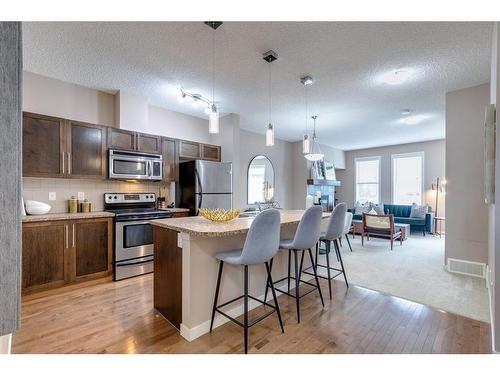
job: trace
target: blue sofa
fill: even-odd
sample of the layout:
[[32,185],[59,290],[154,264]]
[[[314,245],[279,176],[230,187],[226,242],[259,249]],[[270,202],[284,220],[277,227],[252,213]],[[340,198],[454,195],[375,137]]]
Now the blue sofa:
[[[432,212],[429,206],[429,211],[424,218],[426,219],[410,218],[411,209],[411,205],[400,205],[384,204],[384,212],[387,214],[394,214],[394,222],[397,223],[410,224],[410,231],[421,231],[425,237],[425,233],[432,233],[433,231],[434,212]],[[362,220],[362,215],[354,214],[354,208],[347,210],[353,213],[353,220]]]

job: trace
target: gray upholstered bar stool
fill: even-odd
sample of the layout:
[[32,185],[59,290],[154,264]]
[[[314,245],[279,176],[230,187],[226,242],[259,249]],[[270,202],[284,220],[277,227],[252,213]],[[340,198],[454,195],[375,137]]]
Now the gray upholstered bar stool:
[[[299,223],[293,239],[283,240],[279,242],[280,250],[288,251],[288,276],[274,282],[275,284],[288,279],[288,292],[275,287],[275,289],[291,297],[295,298],[297,311],[297,322],[300,323],[300,298],[301,298],[317,289],[323,306],[324,302],[311,249],[317,246],[321,232],[322,206],[312,206],[305,211]],[[316,284],[301,280],[302,269],[305,251],[308,251],[314,273]],[[314,288],[300,296],[299,286],[301,282],[314,287]],[[273,288],[273,282],[270,275],[266,286],[265,297],[266,301],[269,287]],[[291,269],[291,258],[292,252],[294,256],[295,276],[291,276],[290,267]],[[295,280],[295,295],[290,294],[290,279]],[[300,266],[298,264],[298,252],[302,251]],[[271,259],[271,270],[273,262]]]
[[[321,242],[325,243],[326,249],[325,253],[326,257],[326,265],[320,264],[318,262],[318,248],[316,248],[316,260],[315,258],[316,267],[322,267],[327,269],[327,277],[320,275],[318,277],[328,280],[329,286],[329,295],[331,300],[332,298],[331,280],[341,274],[343,274],[347,288],[349,287],[346,276],[341,254],[339,249],[339,245],[338,241],[344,236],[346,213],[347,209],[345,203],[339,203],[334,209],[330,217],[326,232],[321,234],[320,241]],[[330,266],[330,261],[329,257],[332,243],[334,244],[335,252],[341,266],[341,269],[335,268]],[[336,272],[334,275],[330,275],[332,270]],[[310,274],[309,272],[305,271],[305,273]],[[314,274],[316,274],[315,270]]]
[[[272,293],[274,301],[274,306],[258,299],[248,294],[248,265],[264,264],[267,272],[268,280],[271,279],[271,271],[269,263],[277,252],[279,248],[280,228],[280,214],[278,210],[274,209],[269,209],[262,212],[256,216],[249,229],[243,248],[217,253],[216,257],[220,262],[210,328],[210,333],[212,330],[216,311],[244,329],[244,343],[245,353],[247,353],[248,347],[248,328],[259,322],[265,318],[276,312],[278,317],[282,333],[284,333],[283,325],[274,287],[272,287]],[[220,305],[217,305],[223,267],[224,263],[243,266],[244,268],[244,294]],[[250,323],[248,322],[248,297],[273,309]],[[244,299],[244,322],[242,323],[220,310],[222,308],[242,298]]]

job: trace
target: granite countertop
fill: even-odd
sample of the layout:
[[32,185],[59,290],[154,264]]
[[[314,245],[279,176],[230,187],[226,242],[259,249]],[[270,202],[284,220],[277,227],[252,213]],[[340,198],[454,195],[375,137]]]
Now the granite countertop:
[[95,218],[108,217],[112,217],[116,216],[113,213],[104,211],[94,211],[96,212],[82,213],[50,213],[42,215],[28,215],[22,217],[22,223],[31,222],[35,222],[52,221],[61,220],[84,219]]
[[[228,222],[219,223],[211,221],[201,216],[190,216],[192,217],[175,218],[154,220],[150,221],[153,225],[197,236],[214,237],[222,237],[241,234],[245,234],[248,230],[254,218],[252,217],[239,217]],[[300,220],[304,212],[303,210],[281,210],[281,226],[286,225],[297,224]],[[323,218],[328,218],[331,213],[323,213]]]

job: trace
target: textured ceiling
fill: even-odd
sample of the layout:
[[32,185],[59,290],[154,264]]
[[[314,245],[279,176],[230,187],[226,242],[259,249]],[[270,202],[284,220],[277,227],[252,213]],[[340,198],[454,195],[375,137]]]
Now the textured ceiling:
[[[272,48],[280,57],[273,65],[273,120],[278,138],[293,141],[301,139],[305,128],[305,108],[304,89],[298,79],[306,72],[314,77],[315,83],[309,87],[309,115],[318,114],[317,131],[320,142],[345,150],[443,138],[445,134],[444,114],[445,92],[484,83],[489,81],[490,52],[492,23],[443,23],[427,22],[405,23],[280,22],[225,22],[216,32],[217,47],[216,98],[222,112],[240,114],[242,128],[263,133],[268,122],[268,63],[262,60],[261,54]],[[153,104],[184,113],[206,118],[202,109],[194,109],[190,104],[177,102],[179,87],[210,97],[212,77],[212,32],[202,22],[114,23],[39,23],[23,22],[24,68],[35,73],[104,90],[122,90],[146,97]],[[386,85],[376,79],[384,72],[402,68],[411,69],[415,72],[409,81],[400,85]],[[408,108],[425,119],[415,126],[400,123],[402,109]]]

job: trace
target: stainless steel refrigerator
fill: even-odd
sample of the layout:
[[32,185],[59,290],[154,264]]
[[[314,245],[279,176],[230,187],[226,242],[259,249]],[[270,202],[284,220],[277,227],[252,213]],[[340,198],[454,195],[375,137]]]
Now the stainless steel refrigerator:
[[232,176],[232,163],[228,162],[215,162],[209,161],[197,160],[195,161],[180,162],[179,167],[179,181],[176,185],[176,207],[190,208],[190,215],[198,215],[198,208],[217,208],[232,209],[232,195],[233,191]]

